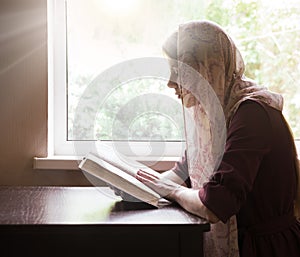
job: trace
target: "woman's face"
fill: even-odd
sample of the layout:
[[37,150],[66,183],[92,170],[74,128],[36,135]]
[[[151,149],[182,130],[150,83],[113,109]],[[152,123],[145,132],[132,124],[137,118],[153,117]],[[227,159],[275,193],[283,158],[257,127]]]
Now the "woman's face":
[[178,84],[178,73],[176,68],[175,70],[174,66],[171,70],[171,75],[170,79],[167,84],[168,87],[170,88],[174,88],[175,92],[175,96],[176,94],[178,98],[182,99],[183,105],[188,108],[193,106],[197,104],[198,103],[196,99],[189,91],[184,88],[180,87]]
[[180,91],[182,91],[178,84],[170,79],[167,84],[167,85],[169,88],[173,88],[175,91],[175,96],[176,94],[178,98],[181,98],[182,92]]

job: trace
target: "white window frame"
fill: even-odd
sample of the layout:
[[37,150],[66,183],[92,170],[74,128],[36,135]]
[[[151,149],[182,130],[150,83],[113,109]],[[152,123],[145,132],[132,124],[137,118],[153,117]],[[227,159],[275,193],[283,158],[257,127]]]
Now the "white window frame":
[[[80,149],[80,152],[75,153],[73,141],[67,141],[67,76],[66,31],[66,0],[47,0],[48,24],[48,158],[36,158],[34,162],[40,162],[43,161],[49,163],[49,160],[59,160],[60,164],[62,160],[77,160],[81,158],[90,150],[91,141],[84,141],[76,142],[76,150]],[[140,158],[141,161],[153,161],[157,160],[172,161],[177,160],[182,154],[182,150],[184,142],[162,142],[150,143],[159,148],[161,144],[164,144],[165,150],[165,154],[163,157],[154,155]],[[143,142],[133,142],[129,144],[133,151],[137,153],[143,151],[150,145]],[[125,155],[127,150],[122,146],[128,144],[120,142],[118,146]],[[112,142],[106,141],[105,144],[112,144]],[[98,145],[101,143],[97,142],[95,143]],[[40,167],[39,163],[35,165]]]
[[[66,0],[47,0],[48,27],[48,158],[34,158],[34,167],[38,169],[76,169],[78,164],[78,160],[89,151],[91,142],[80,141],[80,153],[75,153],[73,142],[67,140],[67,96],[66,92],[67,82],[66,37]],[[176,161],[182,154],[183,142],[169,142],[164,145],[166,147],[165,156],[159,157],[161,161],[167,163]],[[141,142],[136,142],[131,144],[135,152],[144,151],[148,144]],[[157,160],[158,156],[149,156],[140,161],[152,161]],[[296,145],[300,155],[300,141],[296,139]],[[156,143],[158,148],[160,143]],[[122,152],[126,154],[126,149]]]
[[[48,14],[48,89],[48,156],[75,156],[73,149],[73,142],[67,140],[67,64],[66,41],[66,0],[47,0]],[[82,142],[85,149],[87,148],[88,142]]]

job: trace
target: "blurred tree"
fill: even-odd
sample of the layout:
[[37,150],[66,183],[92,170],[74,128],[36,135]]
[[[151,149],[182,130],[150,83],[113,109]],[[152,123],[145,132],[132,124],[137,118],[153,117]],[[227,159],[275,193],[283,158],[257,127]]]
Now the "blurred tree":
[[[285,98],[284,113],[296,138],[300,138],[300,88],[298,81],[300,70],[300,7],[299,0],[292,0],[284,3],[278,0],[273,0],[271,4],[268,0],[167,0],[137,0],[138,5],[131,9],[131,13],[116,14],[98,6],[101,1],[87,1],[74,0],[68,2],[68,58],[68,89],[69,135],[72,135],[73,118],[77,103],[83,91],[98,73],[102,69],[108,68],[112,64],[131,58],[157,55],[161,55],[161,45],[165,38],[176,28],[178,24],[189,20],[206,19],[219,23],[232,36],[243,56],[246,66],[246,75],[272,90],[282,94]],[[84,127],[81,134],[83,141],[87,130],[94,129],[97,139],[108,140],[112,139],[113,127],[118,111],[135,98],[144,94],[155,93],[170,95],[174,91],[168,91],[165,81],[143,79],[123,84],[112,91],[99,111],[95,121],[95,128]],[[141,115],[132,120],[130,131],[124,131],[116,129],[115,133],[119,133],[119,139],[142,140],[151,140],[160,138],[152,135],[160,134],[166,140],[182,140],[182,123],[178,128],[167,118],[150,112],[146,115]],[[178,110],[167,110],[169,117],[178,115]],[[95,92],[95,96],[101,97],[101,92]],[[127,119],[132,118],[132,113],[128,112]]]

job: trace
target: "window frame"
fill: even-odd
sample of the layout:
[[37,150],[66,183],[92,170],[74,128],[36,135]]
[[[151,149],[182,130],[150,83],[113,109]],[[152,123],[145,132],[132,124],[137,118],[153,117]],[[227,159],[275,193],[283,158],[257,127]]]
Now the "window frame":
[[[76,141],[76,152],[74,149],[74,142],[67,139],[67,119],[68,115],[67,102],[67,58],[66,17],[66,0],[47,0],[48,14],[48,156],[76,156],[80,158],[90,151],[91,145],[91,141]],[[151,142],[151,145],[158,149],[164,147],[164,156],[156,156],[155,153],[146,157],[134,158],[141,161],[153,161],[162,159],[174,161],[175,159],[180,158],[183,153],[183,146],[186,142]],[[149,147],[149,143],[145,142],[130,142],[130,148],[136,153],[142,151]],[[117,142],[118,148],[122,153],[131,156],[128,152],[128,142]],[[103,142],[110,145],[116,144],[116,142],[108,141]],[[93,141],[98,146],[102,144],[98,141]]]
[[[80,153],[75,153],[73,142],[67,140],[67,88],[67,68],[66,37],[66,0],[47,0],[48,30],[48,157],[61,156],[74,156],[73,160],[80,158],[89,151],[91,143],[90,141],[83,141],[79,142],[81,151]],[[164,146],[166,147],[165,156],[162,158],[168,158],[173,161],[181,156],[182,152],[183,142],[166,142]],[[149,147],[149,144],[141,142],[134,142],[130,145],[137,151],[145,149],[145,147]],[[299,153],[300,153],[300,140],[296,138],[295,142]],[[158,159],[158,156],[149,156],[146,160],[148,161]],[[160,142],[156,142],[156,147],[159,147]],[[111,141],[106,143],[111,144]]]

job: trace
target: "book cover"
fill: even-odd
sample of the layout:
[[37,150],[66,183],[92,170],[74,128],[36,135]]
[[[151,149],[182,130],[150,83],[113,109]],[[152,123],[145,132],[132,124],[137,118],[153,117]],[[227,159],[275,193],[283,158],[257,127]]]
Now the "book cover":
[[[84,172],[91,176],[104,182],[136,198],[153,206],[157,207],[161,207],[170,204],[170,202],[162,197],[150,188],[135,178],[135,175],[139,169],[142,165],[140,163],[122,155],[118,155],[110,147],[106,147],[101,151],[96,152],[98,153],[88,153],[79,164],[79,168]],[[157,172],[147,167],[143,168],[159,177],[160,173]]]

